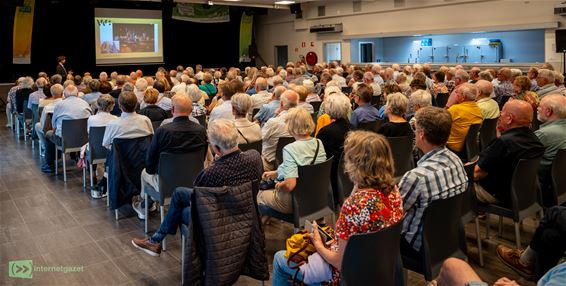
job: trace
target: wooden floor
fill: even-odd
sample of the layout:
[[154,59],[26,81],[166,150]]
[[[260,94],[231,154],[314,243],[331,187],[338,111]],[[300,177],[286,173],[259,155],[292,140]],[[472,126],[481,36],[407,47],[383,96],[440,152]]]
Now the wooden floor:
[[[144,237],[143,224],[129,207],[122,211],[120,220],[116,221],[111,211],[107,209],[105,200],[93,200],[82,188],[82,172],[72,165],[67,172],[68,181],[64,184],[62,176],[46,175],[40,171],[40,160],[37,147],[32,150],[31,143],[17,138],[11,130],[5,127],[6,119],[2,110],[0,121],[0,285],[174,285],[180,283],[180,235],[167,238],[167,250],[159,257],[151,257],[133,248],[130,243],[131,237]],[[491,285],[494,281],[503,276],[518,280],[520,285],[536,285],[525,280],[501,263],[495,255],[495,248],[498,243],[514,246],[514,234],[511,222],[504,219],[503,238],[494,238],[484,241],[485,268],[478,265],[474,226],[469,224],[466,228],[468,240],[470,262],[481,278]],[[84,271],[79,273],[56,273],[34,272],[31,279],[12,278],[8,276],[9,261],[31,259],[34,266],[83,266]],[[292,225],[273,220],[266,228],[267,251],[270,263],[275,252],[285,248],[284,240],[292,233]],[[521,232],[523,245],[528,245],[537,222],[526,219]],[[410,271],[407,285],[425,285],[423,277]],[[258,285],[257,281],[242,276],[236,285]],[[150,232],[159,226],[159,215],[153,215],[150,219]],[[492,226],[496,227],[496,218],[492,218]],[[482,238],[485,223],[481,221]],[[490,234],[497,234],[495,227]]]

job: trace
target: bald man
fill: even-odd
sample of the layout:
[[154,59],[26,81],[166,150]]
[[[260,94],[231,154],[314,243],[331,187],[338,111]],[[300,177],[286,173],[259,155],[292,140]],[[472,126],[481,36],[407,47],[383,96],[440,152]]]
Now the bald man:
[[[202,152],[203,156],[203,161],[207,145],[206,129],[199,124],[188,119],[192,111],[192,100],[187,96],[183,94],[177,94],[172,99],[172,105],[173,121],[156,129],[151,144],[146,152],[145,167],[141,175],[142,189],[140,194],[141,198],[134,199],[132,205],[137,214],[140,219],[145,219],[145,212],[143,208],[146,204],[142,204],[145,191],[145,188],[149,187],[159,191],[159,183],[157,174],[160,154],[164,152],[179,154],[193,152]],[[156,209],[150,207],[151,210]]]
[[551,204],[555,204],[553,196],[549,196],[551,185],[550,178],[550,172],[552,164],[558,150],[562,149],[566,149],[566,98],[560,94],[549,94],[542,99],[537,110],[537,118],[543,123],[539,130],[535,131],[535,134],[546,148],[542,159],[539,171],[539,179],[543,188],[543,200]]
[[502,134],[496,139],[484,150],[480,153],[478,163],[475,168],[474,173],[474,180],[478,182],[475,186],[475,190],[479,201],[486,203],[497,203],[507,207],[511,207],[511,203],[510,192],[512,175],[520,159],[529,159],[542,157],[544,150],[544,146],[530,128],[533,113],[531,105],[525,101],[510,99],[503,107],[497,124],[497,128]]

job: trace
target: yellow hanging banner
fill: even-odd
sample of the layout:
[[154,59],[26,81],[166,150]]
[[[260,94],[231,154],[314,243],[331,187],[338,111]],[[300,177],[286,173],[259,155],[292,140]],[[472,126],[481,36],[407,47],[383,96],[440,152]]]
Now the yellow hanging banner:
[[31,49],[32,35],[33,23],[35,0],[25,0],[24,5],[16,8],[14,21],[13,40],[13,64],[31,64]]

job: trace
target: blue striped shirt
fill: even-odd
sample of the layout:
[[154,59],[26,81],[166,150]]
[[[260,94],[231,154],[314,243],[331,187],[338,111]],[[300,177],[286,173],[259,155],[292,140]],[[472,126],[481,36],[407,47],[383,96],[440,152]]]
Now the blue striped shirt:
[[403,225],[402,235],[412,246],[415,250],[419,251],[422,243],[422,218],[424,211],[432,201],[452,197],[465,191],[468,183],[468,179],[462,162],[453,152],[444,147],[433,150],[424,155],[418,162],[416,168],[407,172],[401,180],[399,185],[403,203],[403,208],[406,213]]

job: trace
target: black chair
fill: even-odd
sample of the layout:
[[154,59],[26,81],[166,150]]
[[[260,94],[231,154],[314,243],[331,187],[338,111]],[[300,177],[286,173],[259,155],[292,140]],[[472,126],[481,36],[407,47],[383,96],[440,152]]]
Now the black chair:
[[17,133],[18,139],[20,136],[20,126],[24,133],[24,141],[27,141],[27,121],[30,120],[30,122],[33,116],[32,111],[32,110],[27,108],[28,102],[28,100],[24,100],[23,105],[23,113],[20,113],[16,115],[16,123]]
[[211,104],[212,98],[208,98],[210,99],[205,99],[205,105],[203,106],[207,107]]
[[531,125],[531,130],[534,131],[538,130],[539,129],[542,122],[538,120],[537,113],[537,109],[534,109],[533,111],[533,115]]
[[339,191],[338,193],[339,195],[338,200],[339,198],[339,203],[342,204],[347,197],[349,197],[354,187],[353,183],[345,172],[344,167],[344,165],[343,152],[339,160],[337,171],[337,176],[338,186]]
[[[89,168],[90,180],[90,185],[91,191],[94,187],[93,180],[93,174],[95,175],[95,170],[93,170],[93,165],[105,163],[108,151],[102,144],[103,139],[106,127],[90,127],[89,132],[88,139],[89,147],[85,153],[85,163],[87,163]],[[83,188],[86,188],[86,168],[83,168]]]
[[468,163],[470,161],[479,154],[478,135],[481,125],[482,124],[472,124],[469,128],[468,132],[465,139],[465,145],[466,159]]
[[283,148],[287,145],[295,141],[296,140],[292,137],[280,137],[276,146],[276,158],[275,167],[279,166],[283,161]]
[[204,115],[196,116],[195,119],[197,119],[199,121],[200,125],[206,128],[207,126],[206,118],[206,114],[202,114]]
[[239,148],[241,151],[254,150],[258,151],[261,155],[262,151],[262,140],[259,140],[259,141],[243,144],[239,144]]
[[402,220],[393,225],[376,232],[370,233],[358,234],[350,236],[344,254],[340,273],[342,285],[374,285],[378,282],[379,285],[404,285],[403,276],[399,275],[401,271],[400,244],[400,236],[403,224]]
[[37,139],[37,136],[35,128],[36,122],[37,124],[40,120],[40,116],[38,104],[32,104],[31,113],[32,113],[31,124],[31,136],[32,148],[34,148],[35,143],[34,139]]
[[156,128],[159,128],[162,122],[163,121],[152,121],[151,124],[152,122],[152,126],[154,131],[158,129]]
[[305,219],[313,221],[330,214],[332,217],[332,223],[335,223],[334,214],[334,204],[330,181],[331,168],[333,157],[323,162],[318,164],[299,166],[298,171],[299,176],[295,190],[291,192],[292,196],[293,210],[293,223],[296,230],[304,225]]
[[462,201],[465,194],[463,193],[449,198],[435,200],[427,207],[423,214],[422,243],[419,253],[419,257],[411,257],[402,254],[403,266],[408,269],[424,275],[425,279],[429,282],[437,276],[445,259],[452,257],[465,258],[466,256],[461,250],[460,235],[461,221],[460,217]]
[[382,120],[377,120],[375,121],[367,122],[363,122],[358,124],[356,129],[359,130],[363,130],[375,132],[377,133],[377,130],[380,128],[384,121]]
[[556,199],[556,205],[561,205],[566,202],[566,176],[563,174],[566,169],[566,149],[562,149],[557,152],[551,168],[552,186],[553,192]]
[[510,208],[494,204],[478,204],[478,210],[486,213],[486,236],[489,236],[489,214],[494,214],[500,216],[499,225],[499,233],[501,236],[501,229],[502,217],[513,218],[515,229],[516,247],[521,248],[519,224],[525,217],[531,216],[542,209],[539,204],[538,189],[539,189],[537,175],[540,161],[540,157],[534,159],[520,159],[514,171],[511,184],[511,190],[510,194],[512,207]]
[[64,120],[62,121],[61,140],[61,145],[55,145],[55,173],[57,176],[58,168],[57,159],[58,155],[58,151],[62,151],[63,170],[64,180],[66,183],[66,163],[65,154],[73,152],[79,152],[82,146],[88,143],[89,139],[87,129],[87,122],[88,118],[82,118],[84,119]]
[[449,97],[449,93],[439,93],[438,95],[437,93],[436,99],[437,107],[444,108],[446,105]]
[[[464,225],[472,221],[476,222],[475,223],[476,233],[476,237],[478,248],[480,267],[484,265],[483,259],[482,248],[478,215],[476,211],[477,201],[474,188],[474,169],[477,163],[475,160],[474,162],[468,163],[464,165],[465,170],[468,178],[468,186],[463,199],[462,207],[461,212],[461,216],[462,224]],[[461,230],[461,237],[460,242],[462,242],[461,248],[464,253],[468,253],[466,241],[464,227]]]
[[395,177],[400,177],[404,175],[408,171],[414,168],[414,162],[412,153],[413,147],[413,138],[407,136],[402,137],[386,137],[389,143],[391,148],[394,161],[395,169]]
[[255,118],[256,114],[258,113],[260,109],[258,108],[254,108],[252,111],[252,118]]
[[484,119],[481,126],[479,133],[480,141],[480,150],[484,150],[490,144],[492,140],[496,138],[496,129],[498,118],[495,118],[491,119]]
[[381,97],[383,96],[379,95],[377,96],[372,96],[370,104],[378,109],[381,107]]
[[323,101],[313,101],[315,102],[311,102],[309,103],[313,106],[314,112],[315,114],[319,112],[322,102]]
[[[145,194],[144,201],[146,205],[145,210],[145,232],[148,233],[148,197],[158,201],[160,206],[160,214],[162,223],[165,215],[164,212],[165,199],[170,198],[177,187],[192,187],[195,179],[204,167],[204,149],[188,153],[176,154],[164,152],[160,154],[158,173],[159,190],[154,190],[150,185],[142,184],[142,189]],[[163,247],[165,250],[165,241],[163,241]]]

